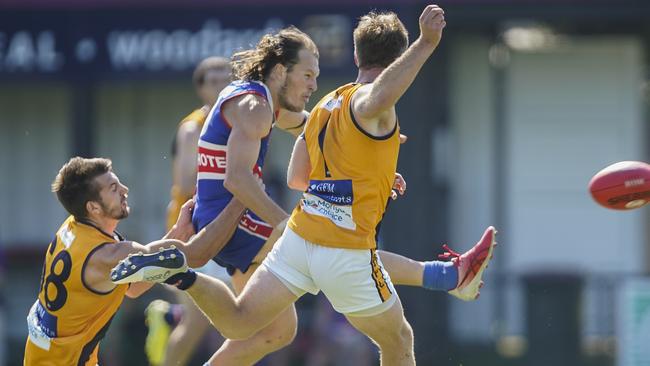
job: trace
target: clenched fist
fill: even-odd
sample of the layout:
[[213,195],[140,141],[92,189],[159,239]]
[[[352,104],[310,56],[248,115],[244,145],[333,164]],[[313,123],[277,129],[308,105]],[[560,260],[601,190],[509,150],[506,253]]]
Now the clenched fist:
[[442,31],[446,24],[444,16],[444,10],[436,5],[428,5],[423,11],[419,19],[420,33],[420,38],[424,41],[431,44],[435,47],[439,44],[442,35]]

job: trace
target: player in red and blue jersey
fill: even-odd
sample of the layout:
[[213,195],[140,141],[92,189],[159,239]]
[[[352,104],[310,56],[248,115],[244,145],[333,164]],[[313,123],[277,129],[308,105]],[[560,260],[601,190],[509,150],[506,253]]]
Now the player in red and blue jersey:
[[[252,95],[267,101],[268,105],[272,105],[271,95],[264,83],[256,81],[235,81],[226,87],[221,93],[202,131],[198,144],[198,167],[196,204],[193,217],[193,223],[197,232],[213,220],[223,209],[233,197],[233,193],[224,187],[226,176],[228,141],[231,135],[232,127],[222,111],[223,104]],[[223,249],[215,256],[214,261],[227,268],[230,274],[234,275],[238,270],[243,273],[247,272],[254,259],[272,233],[273,228],[250,210],[246,210],[233,236]],[[271,125],[269,125],[268,133],[260,139],[259,150],[251,173],[260,179],[268,146],[271,130]]]
[[[197,233],[216,218],[234,197],[247,207],[233,235],[213,259],[226,268],[232,277],[232,286],[238,294],[269,251],[284,227],[289,215],[273,201],[259,184],[272,127],[277,126],[295,134],[301,130],[307,115],[302,112],[312,92],[316,90],[316,78],[318,74],[318,51],[312,40],[298,29],[291,27],[274,34],[265,35],[255,49],[243,52],[234,56],[233,67],[235,74],[240,80],[233,82],[222,90],[203,127],[198,145],[197,191],[193,219]],[[252,364],[265,355],[289,344],[295,335],[296,321],[295,309],[291,307],[265,329],[247,340],[227,340],[212,360],[219,364]],[[273,59],[259,67],[252,67],[262,54]],[[280,109],[284,110],[280,119]]]

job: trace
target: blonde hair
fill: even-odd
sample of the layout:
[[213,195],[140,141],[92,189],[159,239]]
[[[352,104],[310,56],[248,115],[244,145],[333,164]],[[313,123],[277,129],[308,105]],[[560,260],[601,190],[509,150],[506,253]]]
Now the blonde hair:
[[353,33],[357,60],[360,68],[387,67],[405,51],[408,46],[408,32],[402,23],[394,12],[383,12],[381,13],[372,12],[361,17],[358,24]]
[[319,56],[317,47],[309,36],[294,26],[290,26],[281,30],[274,34],[267,34],[263,36],[254,49],[242,51],[234,54],[232,58],[232,64],[235,77],[241,80],[248,80],[265,81],[275,65],[280,64],[285,65],[290,72],[293,65],[299,63],[299,51],[303,49],[307,49],[317,57]]

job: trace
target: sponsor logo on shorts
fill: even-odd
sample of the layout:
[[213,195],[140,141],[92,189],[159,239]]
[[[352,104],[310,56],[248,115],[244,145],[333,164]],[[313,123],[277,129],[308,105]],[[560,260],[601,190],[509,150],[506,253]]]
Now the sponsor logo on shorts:
[[392,293],[384,277],[383,269],[378,260],[377,254],[375,249],[371,249],[370,253],[371,257],[372,277],[374,282],[380,298],[383,303],[388,299],[389,299]]
[[264,240],[266,240],[270,237],[273,230],[273,227],[263,221],[254,219],[251,215],[250,212],[246,212],[242,217],[238,226],[241,229],[252,235]]

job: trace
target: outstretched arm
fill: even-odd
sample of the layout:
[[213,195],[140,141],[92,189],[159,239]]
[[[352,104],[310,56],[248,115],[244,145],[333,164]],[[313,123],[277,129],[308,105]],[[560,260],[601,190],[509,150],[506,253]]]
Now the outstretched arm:
[[[144,245],[130,240],[113,245],[105,245],[92,254],[88,261],[84,274],[85,282],[98,291],[108,291],[114,287],[109,277],[110,270],[131,254],[136,254],[140,252],[144,254],[154,253],[163,248],[167,248],[174,245],[185,254],[189,267],[199,267],[203,265],[221,250],[230,238],[237,226],[245,206],[234,198],[219,215],[188,243],[184,243],[193,232],[191,217],[192,201],[188,201],[183,207],[177,223],[163,239]],[[143,290],[134,284],[127,295],[132,295],[144,292],[148,287]]]
[[445,26],[444,11],[436,5],[428,5],[419,18],[420,36],[407,50],[381,73],[374,82],[363,87],[354,96],[352,106],[355,117],[366,119],[373,119],[393,107],[410,86],[423,65],[438,45],[442,35],[442,31]]

